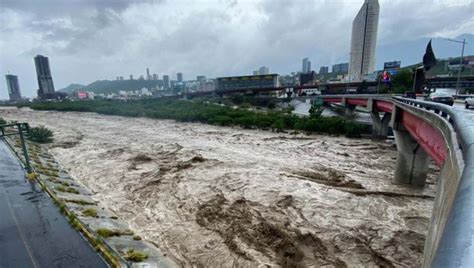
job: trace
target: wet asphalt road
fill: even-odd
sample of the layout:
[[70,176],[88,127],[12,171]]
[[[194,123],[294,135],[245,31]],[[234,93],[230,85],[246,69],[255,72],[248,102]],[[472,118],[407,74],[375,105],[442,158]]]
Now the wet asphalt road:
[[39,185],[26,181],[22,167],[4,142],[0,139],[0,268],[57,267],[108,267],[102,259],[85,240],[82,236],[71,227],[65,218],[47,195],[39,189]]

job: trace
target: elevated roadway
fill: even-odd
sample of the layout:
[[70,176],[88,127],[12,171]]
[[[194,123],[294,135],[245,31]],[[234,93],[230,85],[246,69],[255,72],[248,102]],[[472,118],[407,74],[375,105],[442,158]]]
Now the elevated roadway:
[[355,106],[363,107],[369,111],[373,120],[374,130],[374,136],[385,137],[390,126],[393,130],[397,146],[398,153],[393,182],[419,186],[424,185],[428,169],[429,159],[433,160],[441,169],[430,227],[425,244],[423,267],[474,267],[474,121],[462,110],[441,104],[397,97],[374,95],[326,95],[322,97],[324,103],[336,103],[345,106],[348,114],[355,112]]

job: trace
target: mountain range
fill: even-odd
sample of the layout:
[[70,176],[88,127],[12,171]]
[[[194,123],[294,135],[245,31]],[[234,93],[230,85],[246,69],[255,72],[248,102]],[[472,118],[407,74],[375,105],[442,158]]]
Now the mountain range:
[[[428,43],[432,39],[432,45],[435,56],[439,59],[454,57],[459,57],[461,54],[462,44],[450,41],[445,38],[419,38],[419,39],[388,44],[381,45],[377,47],[376,56],[376,69],[383,69],[383,62],[396,61],[401,61],[401,66],[406,66],[415,64],[421,62]],[[457,40],[461,40],[465,39],[468,44],[465,47],[464,55],[474,55],[474,34],[464,34],[453,39]]]

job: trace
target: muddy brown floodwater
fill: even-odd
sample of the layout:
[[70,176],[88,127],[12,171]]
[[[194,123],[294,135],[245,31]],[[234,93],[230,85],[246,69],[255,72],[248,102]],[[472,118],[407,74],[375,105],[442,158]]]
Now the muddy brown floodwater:
[[393,266],[416,267],[420,265],[433,202],[435,183],[438,171],[431,165],[428,184],[423,188],[411,188],[392,184],[391,179],[396,158],[396,149],[394,143],[318,135],[294,135],[171,121],[99,115],[91,113],[33,111],[28,109],[0,109],[0,117],[10,120],[26,121],[34,125],[44,125],[54,131],[55,139],[49,150],[69,173],[93,192],[94,198],[113,210],[139,234],[153,243],[179,266],[214,267],[389,267]]

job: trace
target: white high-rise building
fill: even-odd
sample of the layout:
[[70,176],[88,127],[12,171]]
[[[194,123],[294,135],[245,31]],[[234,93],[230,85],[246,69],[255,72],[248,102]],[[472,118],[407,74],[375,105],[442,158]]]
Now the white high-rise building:
[[311,72],[311,60],[310,62],[309,58],[305,58],[303,59],[302,68],[302,73],[307,73]]
[[375,67],[375,54],[377,35],[379,16],[379,5],[378,0],[365,0],[365,1],[354,20],[352,26],[351,50],[350,59],[350,76],[351,80],[360,81],[366,75],[373,72]]

